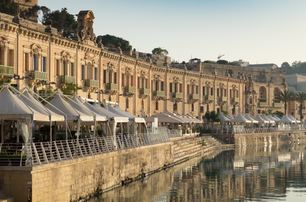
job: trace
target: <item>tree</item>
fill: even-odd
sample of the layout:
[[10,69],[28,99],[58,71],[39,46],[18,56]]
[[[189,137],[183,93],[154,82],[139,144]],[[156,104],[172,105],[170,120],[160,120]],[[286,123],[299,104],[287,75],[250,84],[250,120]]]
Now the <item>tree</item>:
[[156,48],[155,47],[152,51],[152,54],[157,55],[165,56],[168,55],[168,51],[167,50],[160,47]]
[[285,69],[289,69],[291,67],[289,63],[288,62],[284,62],[281,64],[281,68]]
[[101,36],[101,35],[97,37],[97,42],[101,42],[102,40],[102,44],[107,47],[112,48],[116,48],[120,47],[122,51],[131,51],[132,49],[132,45],[131,47],[130,42],[122,38],[115,36],[106,34],[108,35],[106,35]]
[[63,9],[50,12],[47,12],[44,14],[42,23],[45,25],[50,25],[55,28],[61,33],[62,33],[64,37],[68,37],[67,38],[76,40],[77,38],[76,32],[77,26],[77,22],[74,15],[73,15],[69,13],[68,12],[66,8],[63,8]]
[[306,93],[304,92],[300,92],[296,94],[296,101],[300,102],[299,103],[299,110],[300,120],[303,120],[304,116],[303,118],[303,114],[304,102],[306,99]]
[[15,16],[16,15],[18,14],[18,5],[14,2],[11,0],[1,0],[0,3],[0,12],[3,13],[4,13]]
[[288,103],[289,101],[294,99],[294,93],[288,90],[284,90],[284,91],[280,93],[280,100],[284,102],[284,107],[285,115],[287,115],[287,111]]

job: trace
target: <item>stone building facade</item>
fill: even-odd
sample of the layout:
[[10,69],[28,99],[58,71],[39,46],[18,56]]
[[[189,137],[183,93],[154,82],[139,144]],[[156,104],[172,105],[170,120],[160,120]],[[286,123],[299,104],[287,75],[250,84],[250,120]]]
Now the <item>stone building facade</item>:
[[[20,89],[29,86],[38,91],[50,87],[57,89],[72,83],[78,87],[77,94],[83,97],[106,102],[117,102],[121,109],[128,111],[138,116],[149,116],[155,113],[166,111],[175,112],[179,114],[188,114],[200,117],[208,111],[225,111],[231,114],[243,113],[248,112],[253,114],[266,112],[283,111],[282,106],[278,98],[279,92],[283,90],[283,84],[277,80],[273,68],[257,72],[250,67],[243,67],[231,65],[207,64],[200,61],[193,61],[183,64],[170,63],[169,57],[153,57],[134,51],[126,54],[119,50],[111,51],[96,43],[96,39],[92,27],[94,16],[91,11],[81,11],[79,15],[78,40],[70,40],[61,36],[55,29],[21,19],[15,20],[13,16],[0,14],[0,71],[1,79],[8,77],[13,78],[11,83]],[[260,75],[268,77],[262,80]]]

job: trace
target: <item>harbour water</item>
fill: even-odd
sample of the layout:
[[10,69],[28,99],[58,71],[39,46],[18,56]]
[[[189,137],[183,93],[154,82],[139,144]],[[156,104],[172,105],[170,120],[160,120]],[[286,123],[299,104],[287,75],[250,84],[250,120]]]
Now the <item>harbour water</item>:
[[182,202],[213,201],[291,201],[295,202],[302,201],[306,201],[306,167],[305,146],[298,145],[283,145],[278,148],[273,148],[267,149],[265,145],[261,147],[257,147],[250,146],[245,150],[238,147],[234,150],[214,154],[211,158],[199,158],[158,173],[148,177],[141,181],[135,182],[127,186],[121,187],[105,193],[91,201],[122,201],[126,202],[145,201],[159,202],[176,201]]

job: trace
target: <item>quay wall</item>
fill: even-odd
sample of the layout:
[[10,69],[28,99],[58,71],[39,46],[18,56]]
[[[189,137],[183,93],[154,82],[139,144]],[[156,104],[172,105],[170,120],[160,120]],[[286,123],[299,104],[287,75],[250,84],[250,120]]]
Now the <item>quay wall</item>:
[[[161,144],[146,146],[85,157],[35,166],[31,168],[23,167],[18,167],[19,171],[12,172],[8,169],[6,170],[0,167],[0,181],[0,187],[2,187],[3,194],[8,197],[14,197],[14,201],[26,201],[29,193],[33,202],[42,201],[46,202],[51,201],[77,201],[84,200],[121,185],[143,177],[166,168],[197,156],[208,154],[218,148],[222,148],[222,144],[210,137],[189,137],[187,138],[175,139],[170,142]],[[13,190],[18,183],[19,189]]]
[[17,201],[27,201],[28,198],[31,198],[31,184],[32,186],[31,179],[31,168],[15,167],[0,167],[0,202],[6,197],[9,197],[5,199],[7,199],[12,198],[7,196],[7,193],[10,193],[10,196],[14,196],[14,200]]

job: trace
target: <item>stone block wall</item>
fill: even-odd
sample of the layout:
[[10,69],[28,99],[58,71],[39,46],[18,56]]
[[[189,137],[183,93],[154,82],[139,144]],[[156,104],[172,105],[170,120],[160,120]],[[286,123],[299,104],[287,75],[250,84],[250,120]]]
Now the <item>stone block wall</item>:
[[171,143],[166,143],[168,144],[157,145],[131,149],[123,151],[115,152],[93,156],[46,165],[38,166],[34,167],[32,171],[32,201],[76,201],[90,195],[109,188],[120,185],[124,179],[137,177],[140,173],[147,173],[158,169],[171,162]]

